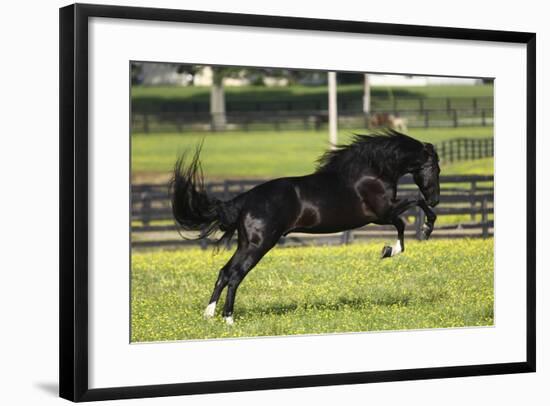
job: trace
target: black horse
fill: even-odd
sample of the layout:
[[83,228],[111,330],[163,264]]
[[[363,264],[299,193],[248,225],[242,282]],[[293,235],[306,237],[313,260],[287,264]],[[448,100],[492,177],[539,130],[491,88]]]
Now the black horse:
[[[404,250],[404,234],[405,224],[400,215],[411,207],[418,206],[426,213],[426,222],[423,226],[424,238],[428,238],[433,230],[436,217],[432,209],[439,201],[439,159],[433,145],[394,131],[388,131],[381,134],[355,135],[351,143],[327,152],[320,158],[316,172],[306,176],[281,178],[263,183],[229,201],[221,201],[207,195],[204,187],[202,170],[199,159],[200,147],[196,151],[190,164],[185,168],[183,156],[176,162],[171,187],[173,216],[182,230],[202,230],[198,238],[205,238],[218,229],[224,233],[219,242],[227,241],[238,230],[238,246],[236,252],[220,271],[209,303],[204,313],[205,317],[212,317],[223,289],[228,286],[223,316],[228,324],[233,324],[233,312],[236,290],[243,279],[272,247],[278,242],[279,238],[293,232],[310,233],[334,233],[361,227],[370,223],[381,224],[391,224],[396,227],[398,239],[393,247],[385,246],[382,253],[383,258],[394,256]],[[396,199],[398,178],[411,173],[424,198],[414,199]]]

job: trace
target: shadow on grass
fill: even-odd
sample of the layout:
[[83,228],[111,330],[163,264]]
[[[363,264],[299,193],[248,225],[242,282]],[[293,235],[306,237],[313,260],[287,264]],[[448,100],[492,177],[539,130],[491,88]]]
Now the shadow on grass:
[[330,298],[320,299],[305,303],[271,303],[258,306],[239,309],[239,313],[243,316],[264,315],[283,315],[288,314],[300,309],[307,311],[315,310],[320,311],[339,311],[344,309],[353,310],[358,310],[370,306],[407,306],[411,304],[433,304],[444,300],[447,295],[443,292],[431,292],[426,295],[419,292],[418,295],[411,292],[398,293],[374,294],[363,297],[353,297],[341,296],[334,300]]

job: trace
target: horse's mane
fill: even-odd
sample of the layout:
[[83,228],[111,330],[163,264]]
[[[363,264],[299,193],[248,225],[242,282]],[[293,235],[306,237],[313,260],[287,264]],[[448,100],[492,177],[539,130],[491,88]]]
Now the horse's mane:
[[319,158],[315,173],[327,173],[331,172],[338,173],[348,176],[353,176],[355,172],[363,171],[367,168],[371,170],[377,175],[383,175],[391,177],[402,175],[406,171],[413,167],[421,164],[422,151],[424,147],[423,143],[411,137],[393,130],[388,129],[381,132],[366,134],[354,134],[351,143],[346,145],[338,145],[335,149],[327,151]]

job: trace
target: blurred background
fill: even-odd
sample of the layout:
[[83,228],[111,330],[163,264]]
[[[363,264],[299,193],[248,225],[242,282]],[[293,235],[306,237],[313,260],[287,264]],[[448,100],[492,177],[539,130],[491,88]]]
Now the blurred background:
[[[440,157],[442,198],[437,210],[439,217],[434,238],[490,237],[493,233],[493,81],[489,79],[321,71],[136,62],[131,64],[132,246],[136,248],[166,247],[196,244],[178,236],[174,228],[169,205],[167,186],[174,162],[181,153],[194,147],[204,139],[202,161],[207,187],[212,194],[221,199],[228,199],[263,181],[277,177],[305,175],[314,171],[317,158],[333,145],[347,142],[352,134],[392,128],[435,145]],[[370,226],[364,229],[328,236],[291,235],[281,240],[281,244],[305,245],[314,244],[345,244],[365,238],[383,238],[395,234],[393,227]],[[407,215],[409,236],[416,237],[424,220],[422,211],[412,210]],[[402,195],[419,193],[409,178],[403,178]],[[203,249],[209,244],[202,241]]]

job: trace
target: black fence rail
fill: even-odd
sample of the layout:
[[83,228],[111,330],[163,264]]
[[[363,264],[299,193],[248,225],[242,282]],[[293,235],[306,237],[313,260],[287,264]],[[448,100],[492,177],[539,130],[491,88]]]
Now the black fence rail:
[[[486,238],[493,235],[493,176],[444,176],[440,178],[441,188],[440,204],[435,208],[438,219],[432,238],[455,238],[476,237]],[[184,239],[178,233],[172,217],[167,185],[140,184],[132,186],[131,197],[131,221],[132,247],[162,247],[192,245],[205,248],[213,242],[204,240],[199,241]],[[359,229],[328,235],[294,234],[281,238],[279,245],[345,244],[358,240],[373,239],[395,239],[396,233],[394,226],[369,225]],[[208,193],[217,198],[227,200],[254,187],[262,181],[255,180],[227,180],[223,182],[214,182],[206,185]],[[405,212],[404,217],[407,221],[406,236],[421,239],[421,227],[425,220],[424,213],[417,208]],[[411,177],[404,177],[399,186],[399,197],[414,196],[418,195],[418,190]]]
[[[196,131],[269,131],[302,130],[322,130],[328,127],[328,111],[324,109],[315,110],[293,111],[286,110],[268,111],[229,112],[215,115],[208,112],[190,112],[186,111],[172,112],[133,112],[131,124],[133,133],[179,132]],[[493,109],[480,108],[476,109],[443,109],[409,109],[381,110],[373,109],[369,116],[360,111],[345,111],[339,110],[338,119],[339,128],[347,129],[369,128],[369,117],[378,114],[391,114],[395,117],[402,118],[406,127],[411,128],[491,126],[493,122]]]
[[[463,110],[467,109],[476,112],[493,109],[493,97],[489,96],[467,97],[410,97],[404,96],[392,97],[384,97],[373,95],[371,99],[371,106],[372,110],[397,112],[403,110],[414,110],[422,112],[429,110]],[[302,98],[267,100],[226,100],[226,112],[272,112],[281,111],[296,112],[325,110],[329,107],[326,95],[307,99]],[[209,100],[191,101],[167,101],[134,99],[132,108],[135,113],[167,113],[171,112],[198,113],[208,113],[210,107]],[[363,95],[362,91],[352,95],[338,95],[338,109],[342,112],[354,112],[361,111],[363,107]]]

